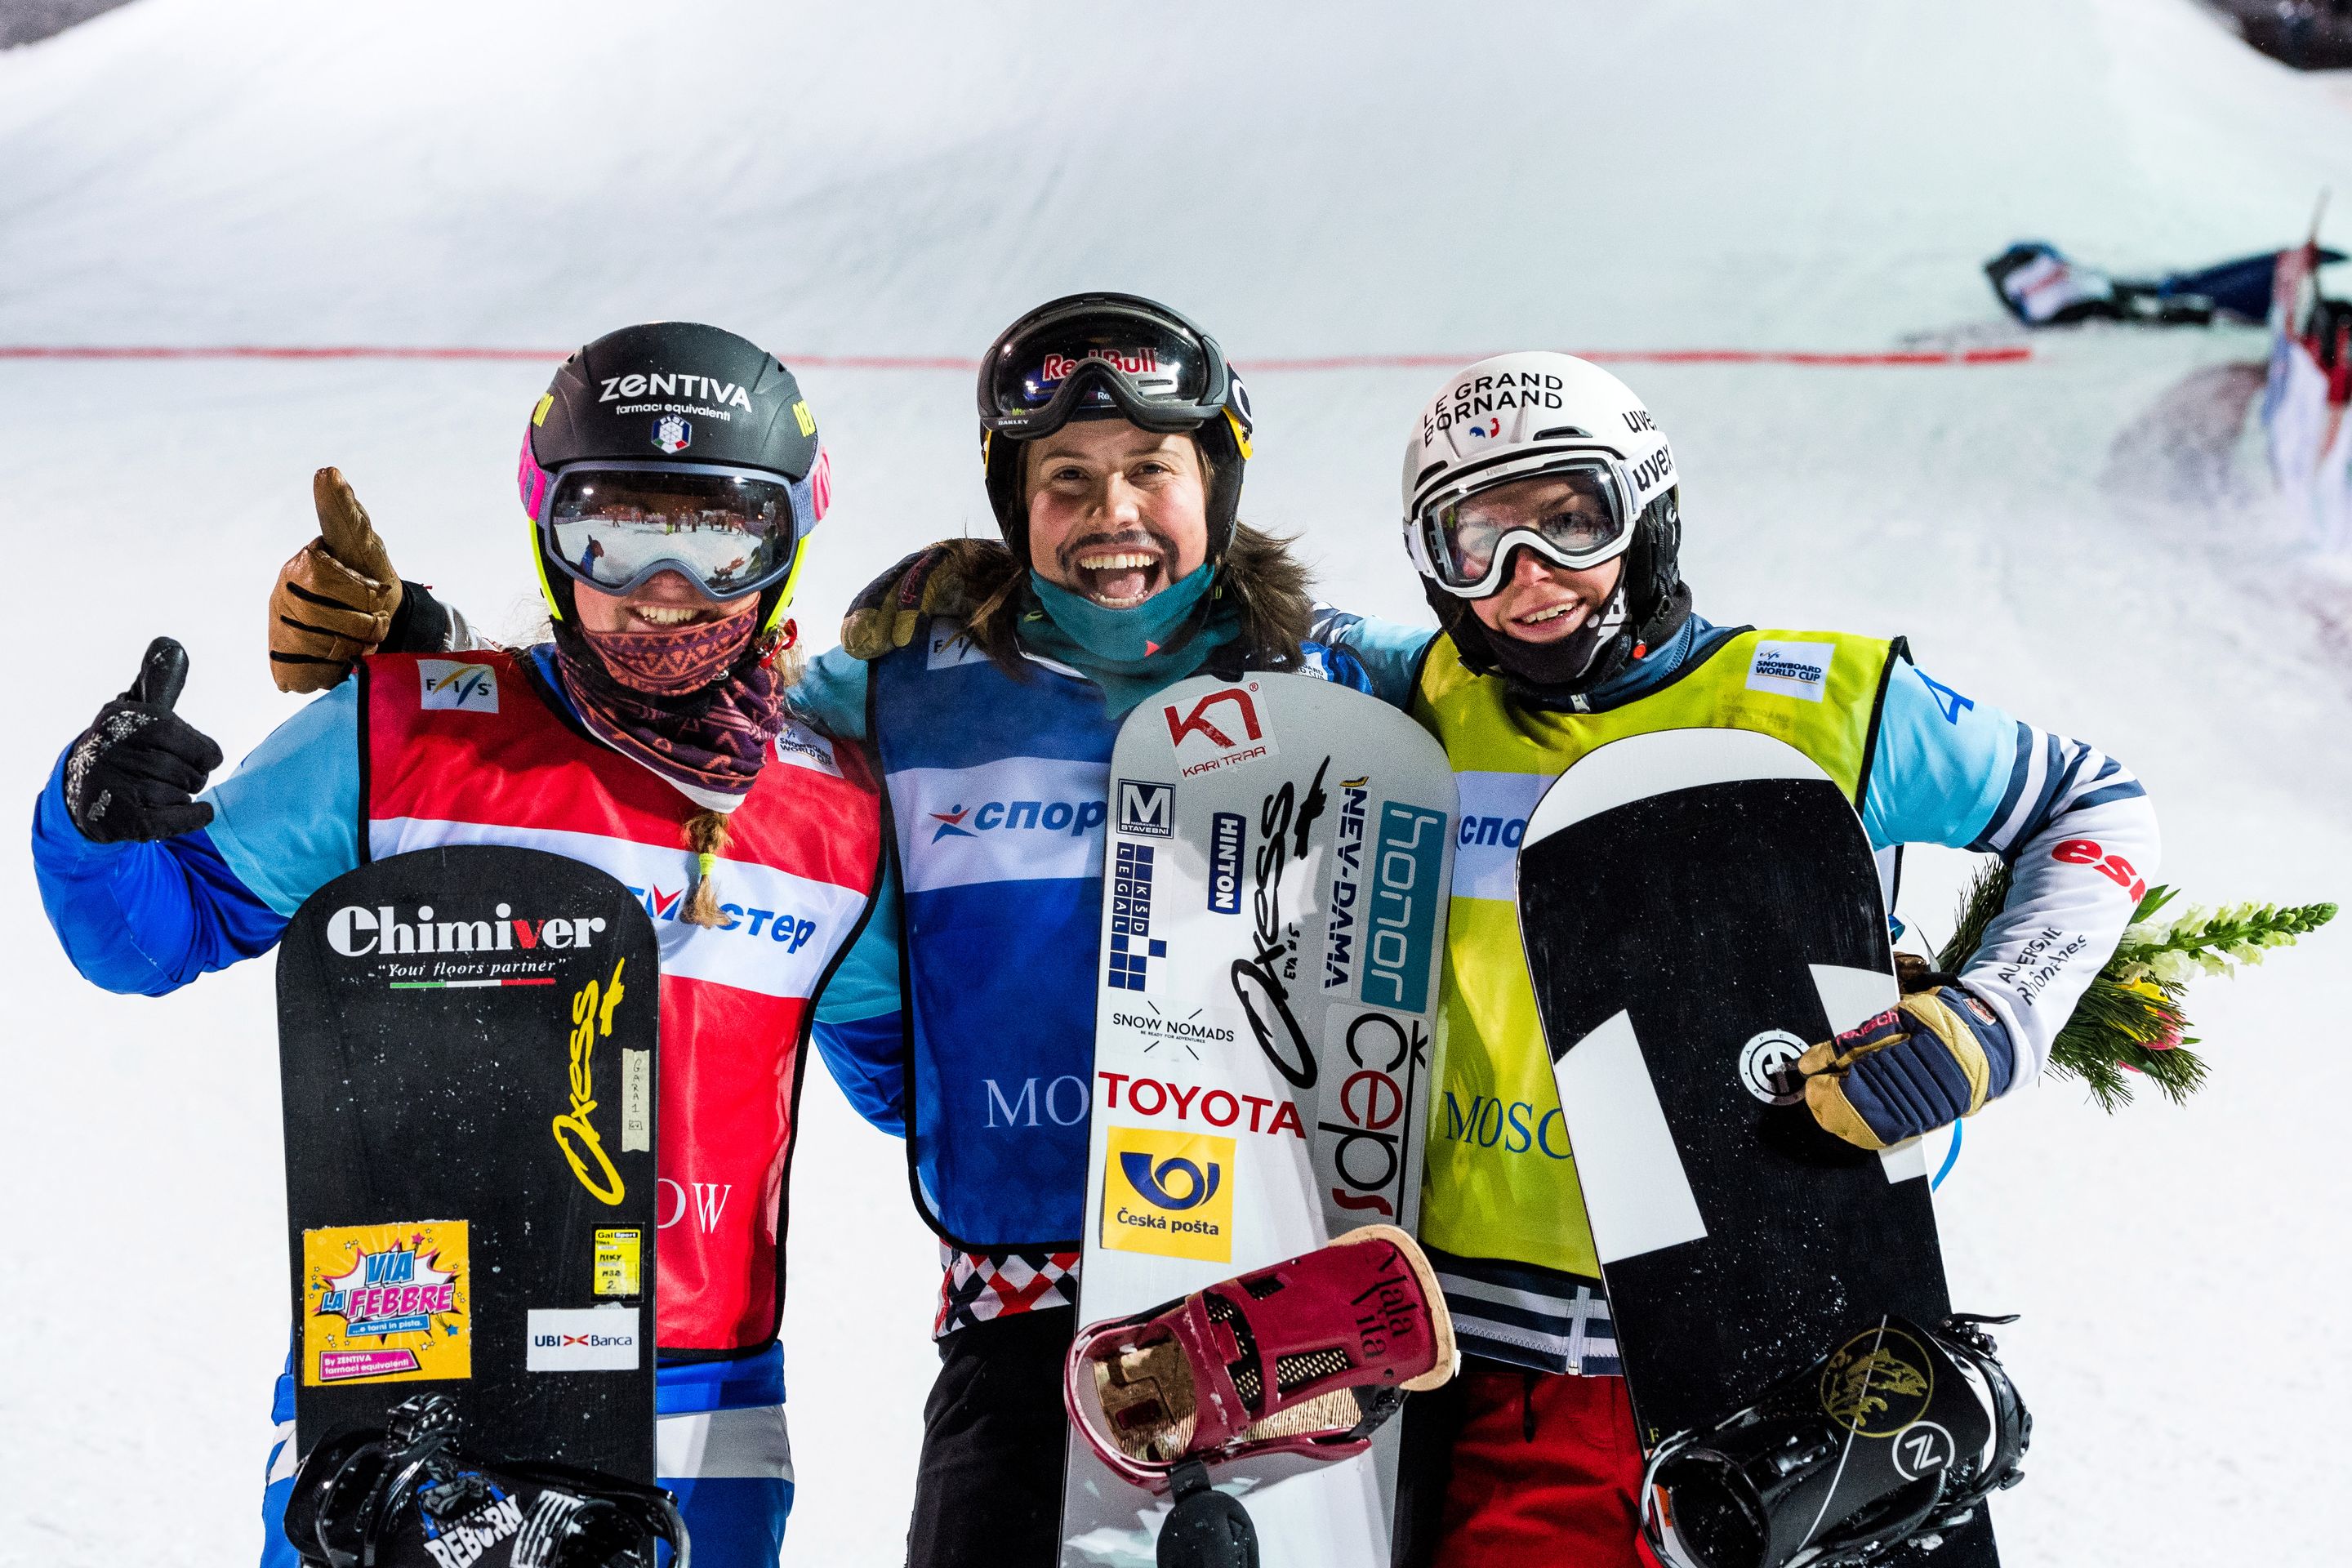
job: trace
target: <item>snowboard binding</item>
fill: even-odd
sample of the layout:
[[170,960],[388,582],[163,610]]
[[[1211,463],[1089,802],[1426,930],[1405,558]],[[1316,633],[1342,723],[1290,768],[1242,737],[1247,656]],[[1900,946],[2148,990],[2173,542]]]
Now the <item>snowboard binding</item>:
[[456,1408],[445,1395],[424,1395],[394,1406],[384,1428],[333,1434],[320,1442],[299,1466],[284,1520],[284,1534],[310,1568],[655,1568],[656,1541],[670,1543],[674,1568],[689,1568],[688,1535],[669,1492],[600,1472],[548,1462],[484,1459],[463,1447]]
[[1682,1432],[1661,1444],[1649,1460],[1643,1490],[1643,1530],[1667,1568],[1862,1568],[1914,1542],[1929,1550],[1970,1519],[1985,1496],[2018,1482],[2032,1421],[1983,1325],[2015,1321],[1954,1313],[1931,1331],[1894,1316],[1860,1330],[1807,1368],[1772,1385],[1757,1401],[1708,1430]]
[[1408,1234],[1393,1226],[1359,1227],[1315,1252],[1209,1287],[1151,1310],[1081,1330],[1066,1362],[1066,1405],[1075,1426],[1110,1469],[1130,1482],[1163,1493],[1177,1489],[1178,1471],[1276,1452],[1339,1459],[1365,1451],[1374,1430],[1401,1406],[1403,1393],[1439,1386],[1454,1374],[1457,1358],[1451,1320],[1429,1262]]

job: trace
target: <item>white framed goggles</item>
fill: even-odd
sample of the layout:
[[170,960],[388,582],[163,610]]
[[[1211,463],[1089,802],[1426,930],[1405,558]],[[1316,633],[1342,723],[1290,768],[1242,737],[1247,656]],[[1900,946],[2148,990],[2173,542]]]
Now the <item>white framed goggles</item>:
[[1494,594],[1508,574],[1512,552],[1524,546],[1557,565],[1574,570],[1589,568],[1621,555],[1629,548],[1639,512],[1639,490],[1622,458],[1586,445],[1520,450],[1456,469],[1423,498],[1404,522],[1405,544],[1417,570],[1448,594],[1469,600]]
[[795,482],[764,470],[709,465],[583,462],[565,466],[543,488],[537,521],[546,555],[574,580],[609,595],[625,594],[664,571],[677,571],[715,601],[740,598],[786,579],[801,542],[814,526],[815,508],[808,479]]

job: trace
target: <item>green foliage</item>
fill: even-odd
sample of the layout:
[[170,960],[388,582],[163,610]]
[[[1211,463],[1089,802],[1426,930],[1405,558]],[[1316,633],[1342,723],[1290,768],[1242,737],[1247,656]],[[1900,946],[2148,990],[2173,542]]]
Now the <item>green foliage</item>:
[[[2158,885],[2147,890],[2113,956],[2091,983],[2053,1044],[2046,1072],[2082,1080],[2103,1109],[2111,1112],[2134,1099],[2133,1074],[2144,1079],[2172,1102],[2181,1102],[2206,1080],[2208,1066],[2195,1051],[2181,1004],[2188,984],[2199,975],[2230,973],[2235,967],[2260,963],[2267,949],[2288,946],[2334,918],[2335,903],[2295,906],[2242,904],[2208,912],[2192,906],[2168,922],[2153,918],[2178,897],[2177,889]],[[1962,899],[1952,938],[1936,957],[1938,969],[1958,973],[2005,902],[2012,880],[2007,865],[1996,859],[1982,868]]]

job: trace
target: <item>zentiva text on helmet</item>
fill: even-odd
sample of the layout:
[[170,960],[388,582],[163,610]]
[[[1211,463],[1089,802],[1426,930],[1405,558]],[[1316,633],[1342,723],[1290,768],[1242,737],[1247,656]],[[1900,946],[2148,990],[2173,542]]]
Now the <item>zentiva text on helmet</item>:
[[[1294,784],[1287,781],[1265,798],[1261,813],[1262,843],[1254,858],[1255,958],[1234,961],[1229,973],[1232,988],[1265,1055],[1287,1081],[1301,1089],[1314,1086],[1318,1065],[1288,1004],[1287,982],[1297,979],[1298,926],[1283,921],[1279,900],[1279,880],[1290,855],[1304,860],[1312,828],[1328,801],[1321,784],[1330,759],[1321,761],[1302,803],[1296,800]],[[1293,840],[1286,853],[1286,835]]]
[[708,402],[740,407],[749,413],[752,407],[744,387],[692,373],[656,373],[649,374],[635,374],[604,379],[599,396],[600,404],[646,396],[696,398]]
[[1550,373],[1520,372],[1477,375],[1452,387],[1442,400],[1423,416],[1423,437],[1425,442],[1455,424],[1524,406],[1559,410],[1563,405],[1564,378]]
[[394,907],[343,907],[330,918],[327,933],[330,947],[342,956],[495,952],[537,949],[585,949],[605,926],[604,918],[526,920],[513,917],[509,904],[499,903],[494,910],[495,920],[436,921],[433,907],[419,906],[414,922],[401,922]]

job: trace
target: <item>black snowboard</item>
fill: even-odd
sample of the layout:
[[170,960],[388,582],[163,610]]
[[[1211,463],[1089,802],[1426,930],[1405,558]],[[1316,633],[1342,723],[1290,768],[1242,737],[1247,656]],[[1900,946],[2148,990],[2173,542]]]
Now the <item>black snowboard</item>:
[[[1630,738],[1596,749],[1562,776],[1531,815],[1517,862],[1521,931],[1645,1449],[1682,1430],[1710,1426],[1887,1312],[1933,1325],[1950,1310],[1927,1181],[1916,1147],[1885,1156],[1855,1149],[1821,1130],[1805,1109],[1790,1063],[1802,1049],[1895,1004],[1889,932],[1870,846],[1852,804],[1803,754],[1770,737],[1732,730],[1685,730]],[[1979,1568],[1998,1562],[1984,1510],[1931,1557],[1937,1568]],[[1914,1547],[1896,1561],[1930,1560]]]
[[522,847],[461,847],[406,854],[360,868],[325,886],[299,910],[281,940],[278,973],[290,1253],[295,1280],[297,1445],[303,1454],[333,1429],[380,1426],[391,1406],[422,1394],[451,1396],[474,1451],[587,1466],[640,1481],[654,1480],[657,939],[640,904],[619,882],[580,861]]

